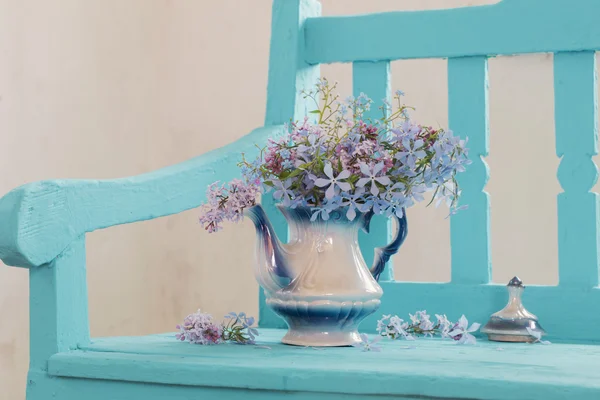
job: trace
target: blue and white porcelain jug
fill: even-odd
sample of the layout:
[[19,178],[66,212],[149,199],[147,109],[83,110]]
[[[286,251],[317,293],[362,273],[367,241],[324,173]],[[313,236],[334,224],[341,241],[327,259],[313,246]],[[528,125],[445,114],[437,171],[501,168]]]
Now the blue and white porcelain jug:
[[311,209],[300,207],[294,209],[278,206],[289,223],[289,243],[284,244],[279,241],[262,207],[257,205],[246,210],[246,215],[255,223],[258,240],[255,274],[259,284],[265,291],[268,305],[285,320],[289,328],[282,341],[287,344],[307,346],[338,346],[351,345],[360,341],[358,326],[363,319],[378,309],[383,291],[377,282],[386,262],[397,252],[407,233],[406,217],[398,218],[397,231],[394,239],[388,246],[375,249],[374,265],[369,269],[366,265],[358,245],[358,230],[368,231],[372,213],[360,213],[350,222],[344,209],[331,212],[328,220],[311,221]]

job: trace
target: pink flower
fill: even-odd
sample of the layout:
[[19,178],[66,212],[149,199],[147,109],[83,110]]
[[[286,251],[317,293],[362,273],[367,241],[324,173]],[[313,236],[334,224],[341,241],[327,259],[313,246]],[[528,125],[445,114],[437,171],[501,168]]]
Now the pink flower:
[[382,174],[386,174],[394,165],[394,159],[386,152],[384,152],[382,156],[376,159],[377,162],[383,162],[383,165]]
[[273,147],[269,147],[265,156],[265,164],[267,168],[275,175],[279,175],[283,170],[282,164],[283,160],[278,153],[277,148]]
[[377,144],[372,141],[363,141],[356,145],[355,149],[353,153],[354,156],[363,157],[372,157],[375,152],[375,150],[377,146]]
[[190,343],[206,345],[217,344],[221,342],[222,338],[223,329],[221,325],[213,322],[212,316],[206,313],[202,313],[200,309],[197,312],[189,315],[184,319],[183,325],[176,325],[179,332],[176,334],[176,338],[181,341],[189,341]]

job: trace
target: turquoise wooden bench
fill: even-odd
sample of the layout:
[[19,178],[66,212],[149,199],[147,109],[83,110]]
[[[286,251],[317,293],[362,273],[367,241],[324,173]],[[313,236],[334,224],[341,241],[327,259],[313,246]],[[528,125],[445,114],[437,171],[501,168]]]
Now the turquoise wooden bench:
[[[28,400],[187,399],[273,399],[287,396],[294,399],[377,399],[388,398],[491,399],[600,399],[600,322],[598,194],[589,192],[599,175],[591,157],[597,153],[597,101],[595,51],[600,49],[600,3],[596,0],[506,0],[491,6],[420,12],[401,12],[345,17],[320,17],[320,4],[313,0],[274,0],[266,124],[235,143],[186,162],[145,175],[115,180],[56,180],[29,184],[13,190],[0,200],[0,257],[6,264],[30,269],[31,358],[27,394]],[[448,341],[420,340],[412,350],[405,341],[385,342],[383,353],[364,353],[352,348],[316,350],[279,345],[282,323],[261,302],[260,319],[262,347],[228,345],[211,347],[193,346],[175,341],[171,334],[140,337],[89,339],[85,255],[85,233],[112,226],[165,216],[196,207],[203,201],[205,186],[218,178],[225,181],[236,176],[239,152],[254,153],[253,145],[281,132],[289,118],[302,119],[308,107],[297,91],[311,87],[318,77],[320,63],[353,62],[354,92],[364,92],[376,99],[390,96],[390,60],[420,58],[448,58],[450,127],[469,138],[473,165],[460,178],[469,209],[451,218],[452,272],[450,284],[394,282],[390,265],[382,285],[385,292],[381,313],[405,314],[416,309],[447,313],[451,319],[465,313],[473,320],[485,322],[490,314],[505,305],[505,287],[490,283],[489,197],[484,190],[489,174],[484,158],[488,152],[487,58],[493,55],[554,52],[556,135],[557,156],[562,158],[557,176],[564,191],[558,197],[559,286],[527,288],[525,304],[538,315],[554,343],[549,346],[519,344],[502,346],[481,339],[475,347],[457,346]],[[372,236],[361,239],[366,250],[387,238],[388,226],[380,220]],[[391,41],[398,29],[412,33],[407,41]],[[375,315],[363,324],[363,330],[373,332]],[[277,229],[284,234],[286,225],[278,218]]]

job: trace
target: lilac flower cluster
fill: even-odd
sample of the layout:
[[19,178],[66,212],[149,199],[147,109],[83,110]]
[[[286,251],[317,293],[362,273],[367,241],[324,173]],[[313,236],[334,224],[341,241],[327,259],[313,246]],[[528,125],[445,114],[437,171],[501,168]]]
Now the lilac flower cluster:
[[220,343],[222,340],[223,329],[221,325],[214,322],[211,315],[198,310],[197,312],[189,315],[184,319],[183,324],[175,326],[180,332],[176,334],[176,338],[181,341],[187,341],[194,344],[210,345]]
[[380,336],[392,339],[398,339],[415,340],[419,335],[432,337],[437,334],[444,338],[451,338],[461,344],[472,344],[476,343],[476,338],[471,334],[479,329],[480,324],[474,323],[469,327],[467,318],[463,315],[457,323],[451,323],[445,315],[435,314],[436,322],[431,321],[430,316],[424,311],[418,311],[414,315],[409,313],[410,321],[405,321],[396,315],[383,315],[382,319],[377,322],[377,331]]
[[217,231],[224,220],[239,221],[244,208],[254,205],[259,193],[272,192],[274,198],[285,206],[310,208],[313,219],[328,220],[331,211],[342,210],[351,221],[360,213],[372,212],[378,214],[402,216],[405,209],[425,199],[425,192],[434,192],[430,204],[446,203],[454,214],[458,209],[459,191],[455,176],[469,164],[466,141],[454,135],[451,131],[418,125],[410,119],[408,112],[411,108],[402,103],[402,91],[395,94],[395,107],[385,101],[381,108],[383,116],[378,120],[364,117],[373,102],[364,94],[341,103],[334,91],[336,87],[323,78],[313,91],[303,92],[305,98],[314,100],[316,108],[310,115],[315,118],[289,124],[289,132],[281,138],[271,138],[256,160],[244,160],[240,164],[244,180],[236,180],[226,185],[212,185],[208,190],[208,201],[203,210],[201,222],[209,232]]
[[186,341],[193,344],[209,345],[218,344],[226,342],[232,342],[240,344],[255,344],[255,338],[258,334],[257,329],[253,327],[254,321],[254,317],[248,317],[243,313],[237,314],[233,312],[224,317],[229,321],[226,324],[216,323],[211,315],[198,310],[197,312],[189,315],[185,318],[182,324],[175,327],[180,331],[176,334],[176,338],[181,341]]
[[243,218],[243,210],[255,204],[256,199],[260,192],[260,186],[258,181],[244,181],[235,179],[226,184],[220,184],[220,182],[216,182],[210,185],[207,191],[207,202],[202,206],[201,213],[199,220],[208,232],[212,233],[222,229],[221,223],[226,220],[230,221],[237,222]]

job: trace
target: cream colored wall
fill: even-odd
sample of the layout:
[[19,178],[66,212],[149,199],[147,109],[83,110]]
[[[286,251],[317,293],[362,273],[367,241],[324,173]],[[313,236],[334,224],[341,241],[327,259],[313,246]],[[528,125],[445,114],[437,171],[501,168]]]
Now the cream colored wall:
[[[56,178],[109,178],[137,174],[181,161],[234,140],[262,123],[264,114],[271,1],[207,0],[115,0],[93,1],[67,0],[0,0],[0,195],[25,182]],[[197,210],[134,225],[116,227],[88,235],[88,271],[91,329],[93,335],[131,335],[169,331],[187,313],[199,307],[219,316],[233,309],[257,314],[257,287],[252,274],[253,231],[249,223],[230,227],[218,235],[206,235],[196,222]],[[491,86],[491,155],[486,159],[493,170],[488,188],[493,197],[492,219],[494,279],[502,283],[518,272],[526,282],[553,284],[557,282],[555,196],[560,189],[554,177],[558,161],[554,153],[552,110],[552,67],[550,55],[496,58],[490,62]],[[0,267],[0,399],[23,399],[28,361],[28,283],[26,270]],[[418,207],[410,212],[410,236],[395,261],[399,279],[448,281],[450,269],[449,224],[444,211]],[[408,101],[418,107],[415,116],[424,123],[447,125],[446,64],[441,60],[395,62],[393,66],[393,85],[406,91]],[[323,0],[324,14],[348,14],[398,9],[433,8],[492,3],[496,1],[427,0]],[[322,73],[332,80],[339,80],[343,93],[350,93],[350,66],[325,66]],[[410,40],[411,33],[398,30],[398,40]]]

